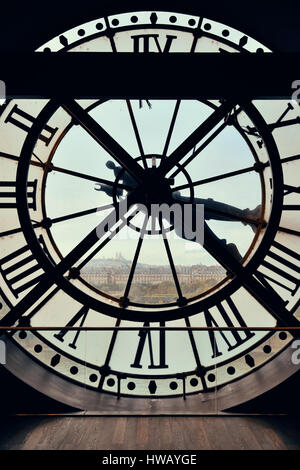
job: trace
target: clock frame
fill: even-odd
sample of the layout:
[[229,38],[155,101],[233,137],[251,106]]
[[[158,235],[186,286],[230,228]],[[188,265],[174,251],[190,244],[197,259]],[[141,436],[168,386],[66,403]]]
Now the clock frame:
[[[2,230],[2,239],[24,236],[24,244],[0,257],[2,281],[10,288],[10,296],[2,291],[2,326],[60,326],[59,332],[29,331],[10,332],[5,335],[9,356],[8,368],[28,383],[55,398],[78,407],[94,410],[115,406],[118,411],[147,409],[154,413],[178,408],[178,402],[188,411],[212,411],[217,405],[222,409],[238,404],[276,385],[298,369],[290,360],[293,332],[284,332],[286,326],[298,326],[299,255],[294,248],[299,232],[296,221],[290,215],[299,210],[298,189],[292,180],[300,160],[297,156],[283,155],[285,137],[280,132],[298,125],[297,108],[283,100],[281,112],[273,122],[272,105],[265,109],[263,103],[209,103],[213,116],[225,108],[221,119],[231,119],[231,125],[236,127],[255,154],[253,170],[258,173],[262,186],[261,221],[266,215],[267,223],[259,222],[254,238],[240,261],[228,252],[228,243],[222,245],[206,222],[206,249],[213,251],[218,260],[229,272],[229,276],[211,291],[190,301],[178,292],[178,301],[163,307],[118,302],[101,295],[82,282],[74,263],[68,264],[49,234],[53,221],[45,215],[45,189],[55,152],[75,122],[88,129],[93,123],[88,112],[100,105],[98,101],[86,100],[82,106],[76,101],[66,103],[44,102],[34,117],[28,111],[29,102],[22,109],[19,103],[9,102],[2,108],[3,136],[9,124],[24,138],[20,140],[20,157],[2,150],[1,159],[8,162],[7,174],[15,172],[15,177],[1,182],[5,200],[0,206],[3,211],[14,211],[20,222],[20,228],[10,227]],[[111,52],[122,51],[131,44],[135,53],[146,52],[171,53],[176,38],[181,37],[181,46],[187,43],[191,53],[211,50],[218,52],[261,52],[269,50],[242,33],[209,20],[188,15],[159,12],[139,12],[118,15],[96,20],[67,32],[42,46],[38,51],[43,53],[79,50],[84,51],[99,47]],[[67,332],[67,327],[83,327],[91,310],[94,323],[97,312],[103,325],[111,329],[105,353],[94,362],[80,355],[77,348],[78,336],[84,334],[80,350],[95,348],[95,331]],[[33,305],[41,300],[42,308],[54,298],[60,292],[74,301],[73,314],[62,324],[45,323],[45,319],[36,323],[38,307]],[[268,313],[273,318],[260,326],[266,330],[264,334],[255,330],[255,325],[246,322],[232,297],[238,291]],[[180,361],[180,354],[173,357],[173,365],[168,363],[166,343],[171,334],[177,335],[172,341],[172,355],[176,350],[176,341],[188,341],[190,352],[190,366],[176,370],[175,363]],[[128,366],[112,367],[112,351],[119,335],[128,335],[121,345],[132,343],[138,333]],[[163,328],[174,323],[187,330],[173,333]],[[240,123],[233,118],[236,106],[240,106],[243,117]],[[217,332],[208,328],[241,327],[231,332]],[[103,145],[107,134],[91,131]],[[149,405],[155,397],[165,399],[165,405]],[[122,323],[137,328],[132,332],[122,332]],[[211,348],[204,366],[201,357],[205,348]],[[115,158],[119,150],[118,143],[113,142],[111,152]],[[32,222],[38,204],[41,220]],[[217,337],[227,352],[236,351],[233,355],[222,353]],[[162,327],[156,332],[147,329],[153,325]],[[96,243],[95,232],[87,241]],[[100,334],[102,339],[109,334],[104,329]],[[200,325],[208,331],[192,330]],[[6,202],[7,197],[15,197],[15,202]],[[134,165],[128,160],[126,172]],[[122,354],[120,346],[115,365]],[[115,397],[123,399],[115,405]],[[61,117],[63,125],[56,124]],[[182,405],[182,396],[188,404]],[[210,311],[214,307],[218,316]],[[25,271],[17,271],[25,265]]]

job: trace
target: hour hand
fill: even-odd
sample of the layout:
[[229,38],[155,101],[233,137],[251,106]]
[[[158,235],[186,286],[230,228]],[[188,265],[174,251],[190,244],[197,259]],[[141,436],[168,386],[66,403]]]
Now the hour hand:
[[[111,186],[104,184],[96,183],[94,189],[97,191],[101,191],[105,192],[108,196],[113,197],[114,192],[114,188]],[[116,195],[118,196],[122,196],[123,192],[124,191],[120,188],[116,188]]]
[[205,204],[205,219],[208,220],[212,219],[216,220],[229,221],[239,221],[245,225],[249,225],[255,233],[260,220],[261,204],[252,210],[248,208],[243,210],[231,205],[208,199]]
[[[112,186],[106,185],[108,184],[97,183],[94,189],[97,191],[101,191],[105,192],[108,196],[113,197],[114,193],[118,196],[122,196],[123,194],[123,190],[124,189],[117,187],[115,191],[113,185]],[[136,182],[132,176],[126,171],[123,171],[119,179],[119,181],[126,185],[130,188],[130,187],[135,188],[136,186]],[[115,178],[117,178],[119,174],[122,170],[122,167],[116,165],[114,162],[110,160],[106,162],[106,167],[114,171]]]
[[[241,222],[245,225],[249,223],[254,232],[256,231],[256,227],[258,222],[260,218],[261,209],[261,205],[258,205],[257,207],[252,210],[248,209],[243,210],[243,214],[245,218],[245,220]],[[250,222],[253,221],[252,223]]]
[[[202,198],[194,198],[194,204],[204,204],[204,214],[205,220],[235,221],[240,221],[245,225],[249,225],[255,233],[258,224],[260,223],[260,219],[261,205],[258,205],[255,209],[251,210],[248,208],[243,210],[231,205],[214,200],[210,198],[206,199]],[[182,203],[189,203],[189,198],[181,196],[179,192],[174,194],[174,199]]]
[[116,178],[117,178],[120,172],[123,171],[119,179],[123,184],[133,188],[135,188],[137,184],[134,178],[125,170],[124,171],[121,166],[116,165],[113,161],[110,160],[106,162],[106,167],[114,171],[114,174]]

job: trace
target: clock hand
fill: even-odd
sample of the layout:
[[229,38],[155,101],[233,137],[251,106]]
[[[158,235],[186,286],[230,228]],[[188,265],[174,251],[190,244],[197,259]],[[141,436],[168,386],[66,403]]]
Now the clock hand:
[[[261,206],[259,204],[255,209],[251,210],[248,208],[243,210],[231,205],[219,202],[209,198],[194,198],[194,204],[205,204],[205,220],[211,220],[209,219],[228,221],[240,221],[245,225],[249,224],[253,231],[256,232],[256,228],[259,223],[263,223],[259,219],[261,210]],[[124,171],[120,179],[124,184],[123,186],[130,187],[135,187],[136,183],[126,171]],[[190,198],[181,195],[179,191],[173,193],[173,197],[177,202],[190,204]],[[113,161],[107,161],[106,166],[114,171],[115,176],[116,178],[123,169],[119,166],[115,165]],[[102,190],[111,197],[113,194],[113,190],[108,186],[101,184],[99,189],[94,188],[99,191]],[[117,188],[117,195],[122,195],[123,192],[121,188]]]
[[122,167],[118,166],[112,161],[107,161],[106,163],[106,167],[109,169],[113,170],[116,178],[117,178],[120,172],[123,171],[122,177],[119,179],[125,183],[124,186],[129,186],[127,187],[132,188],[136,187],[136,182],[134,178],[126,171],[123,170]]
[[260,214],[261,210],[261,205],[259,205],[251,211],[249,208],[242,210],[233,206],[211,200],[207,200],[206,205],[208,209],[206,212],[205,217],[206,220],[215,219],[213,220],[232,221],[239,221],[243,223],[243,225],[250,225],[250,226],[255,234],[258,224],[262,223],[259,219]]
[[[261,206],[259,204],[254,210],[246,209],[240,209],[234,206],[216,201],[210,198],[207,199],[203,198],[194,198],[194,204],[204,204],[205,208],[204,216],[205,220],[209,220],[236,221],[240,221],[245,225],[249,224],[253,231],[256,232],[257,224],[262,223],[259,218],[261,210]],[[173,195],[174,199],[180,203],[186,204],[190,204],[190,197],[181,196],[178,192]]]
[[[226,239],[220,240],[218,237],[214,236],[224,245],[226,245],[227,249],[230,253],[234,259],[236,259],[239,263],[242,259],[242,256],[239,251],[235,243],[227,243]],[[189,237],[185,237],[185,230],[183,230],[181,225],[181,221],[176,222],[176,217],[174,213],[175,219],[174,221],[174,219],[170,221],[170,220],[167,222],[174,224],[175,233],[180,237],[185,240],[192,241],[197,242]],[[205,234],[204,232],[204,236],[205,238]]]
[[[122,167],[118,166],[112,161],[107,161],[106,167],[114,171],[115,177],[117,178],[120,172],[123,171],[123,173],[120,180],[124,182],[124,185],[118,183],[115,192],[117,196],[123,196],[123,188],[128,189],[132,189],[136,187],[136,182],[128,172],[123,170]],[[107,195],[112,197],[114,193],[113,184],[110,186],[106,184],[101,183],[96,185],[94,189],[97,191],[104,191]]]
[[[245,225],[249,224],[253,231],[256,232],[258,223],[262,223],[259,219],[261,208],[259,204],[255,209],[251,210],[248,208],[243,210],[231,205],[230,205],[216,201],[210,198],[194,198],[194,204],[205,204],[205,220],[208,220],[239,221]],[[136,184],[130,175],[124,170],[122,176],[120,179],[126,186],[135,186]],[[180,192],[173,192],[173,198],[177,201],[175,202],[190,204],[190,197],[181,196]],[[122,168],[116,165],[112,161],[108,161],[106,165],[109,169],[113,169],[116,178],[122,170]],[[113,193],[113,189],[102,184],[98,190],[102,190],[112,197]],[[122,195],[122,189],[117,188],[117,195]],[[171,218],[168,222],[172,224]]]
[[198,143],[202,139],[234,108],[234,104],[228,100],[217,108],[194,132],[171,153],[169,157],[163,160],[162,161],[159,168],[161,173],[165,175],[183,159],[187,153],[193,149]]
[[76,119],[79,123],[107,152],[115,158],[122,167],[126,169],[136,182],[142,182],[144,178],[144,170],[127,152],[121,145],[100,126],[97,121],[90,116],[88,112],[81,107],[75,100],[71,100],[60,105],[71,115]]
[[[65,174],[83,179],[106,185],[109,186],[113,186],[114,182],[92,175],[86,174],[81,172],[77,172],[66,168],[56,166],[56,165],[49,164],[47,168],[48,168],[47,171],[50,171],[57,172]],[[118,187],[129,190],[132,189],[132,188],[118,183]],[[35,165],[43,168],[46,168],[46,165],[42,164],[38,165]]]

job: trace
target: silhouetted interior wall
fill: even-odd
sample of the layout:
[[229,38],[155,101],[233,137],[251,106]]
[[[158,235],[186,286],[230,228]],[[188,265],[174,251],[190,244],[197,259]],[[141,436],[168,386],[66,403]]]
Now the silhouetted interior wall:
[[[15,377],[2,366],[0,368],[0,415],[6,414],[25,413],[65,413],[77,411],[69,406],[62,404],[48,397],[33,389],[23,382]],[[300,371],[272,390],[242,405],[241,405],[226,411],[237,413],[288,413],[292,415],[298,415],[300,411],[300,402],[299,398],[300,384]]]

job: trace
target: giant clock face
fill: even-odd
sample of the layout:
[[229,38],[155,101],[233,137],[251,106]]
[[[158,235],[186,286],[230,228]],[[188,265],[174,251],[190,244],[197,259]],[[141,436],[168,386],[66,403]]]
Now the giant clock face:
[[[32,385],[54,397],[82,408],[100,408],[108,396],[156,398],[185,397],[195,400],[199,409],[220,396],[220,408],[237,404],[268,389],[293,372],[288,353],[294,336],[279,328],[298,325],[297,312],[299,301],[299,197],[298,176],[300,169],[299,108],[296,103],[282,100],[235,102],[220,100],[77,100],[61,103],[43,100],[10,100],[2,106],[0,126],[1,141],[0,224],[1,325],[8,326],[59,327],[59,330],[19,331],[4,334],[9,349],[8,368]],[[262,53],[270,50],[241,32],[210,20],[183,14],[148,11],[116,15],[95,20],[63,33],[38,49],[39,53],[79,51],[161,53],[183,52]],[[204,205],[204,245],[177,234],[172,218],[149,218],[148,223],[139,205],[163,204]],[[125,200],[134,211],[119,219],[118,210]],[[94,331],[76,331],[74,327],[95,327]],[[225,327],[223,332],[203,328]],[[126,70],[120,72],[120,80],[125,79]]]

